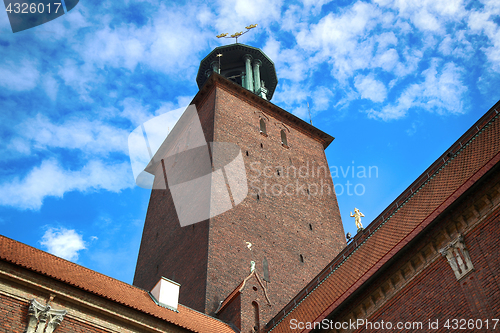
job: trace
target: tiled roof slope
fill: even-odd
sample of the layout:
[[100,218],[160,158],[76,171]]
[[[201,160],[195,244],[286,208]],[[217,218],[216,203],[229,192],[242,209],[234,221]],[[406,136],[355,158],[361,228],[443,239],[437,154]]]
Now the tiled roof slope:
[[178,312],[156,305],[148,293],[144,290],[107,276],[81,266],[6,237],[0,235],[0,259],[52,278],[123,305],[174,324],[192,331],[203,333],[208,332],[235,333],[228,325],[219,320],[179,304]]
[[267,330],[274,333],[291,332],[289,320],[294,318],[302,322],[313,322],[322,320],[365,282],[396,253],[402,248],[466,190],[500,160],[500,114],[497,110],[500,106],[499,101],[442,156],[434,163],[376,219],[367,227],[364,233],[359,233],[351,244],[346,247],[320,274],[268,323]]

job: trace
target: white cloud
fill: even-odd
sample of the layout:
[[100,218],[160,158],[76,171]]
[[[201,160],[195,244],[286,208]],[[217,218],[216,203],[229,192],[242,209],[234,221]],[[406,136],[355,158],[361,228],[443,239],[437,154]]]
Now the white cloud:
[[324,17],[316,24],[311,25],[309,29],[301,31],[297,34],[296,38],[298,43],[302,48],[310,50],[317,50],[322,49],[323,53],[332,55],[338,53],[344,55],[351,52],[356,43],[356,39],[365,35],[366,31],[369,31],[376,24],[378,16],[382,14],[374,5],[361,2],[356,2],[353,6],[344,12],[336,15],[331,13]]
[[434,59],[430,67],[422,72],[424,81],[420,83],[415,83],[406,88],[394,104],[387,105],[379,111],[371,109],[368,113],[369,117],[387,120],[399,119],[405,116],[410,108],[420,108],[431,112],[435,112],[441,114],[459,114],[464,112],[463,105],[464,96],[468,88],[462,82],[462,70],[452,62],[447,63],[438,70],[438,59]]
[[272,59],[276,66],[281,63],[281,59],[278,59],[279,57],[281,47],[281,43],[272,37],[271,37],[267,39],[266,43],[262,49],[265,54],[271,59]]
[[354,79],[354,84],[356,88],[361,95],[362,98],[369,99],[375,102],[383,102],[386,98],[387,94],[387,90],[384,84],[380,81],[375,79],[373,75],[367,75],[369,76],[357,75]]
[[441,23],[438,20],[434,15],[428,12],[426,8],[422,8],[421,10],[416,11],[416,12],[413,17],[412,20],[416,27],[422,30],[438,31],[442,29]]
[[30,154],[31,150],[30,142],[24,138],[16,137],[17,138],[13,138],[7,145],[8,150],[14,150],[18,153],[25,154],[25,155]]
[[375,37],[378,44],[378,49],[380,50],[384,50],[388,48],[389,47],[394,46],[398,44],[398,40],[394,32],[390,31],[391,32],[385,32]]
[[386,71],[388,72],[391,71],[398,64],[399,60],[399,56],[396,50],[392,48],[376,55],[373,60],[373,63],[375,67],[380,67]]
[[291,5],[285,8],[280,18],[280,28],[284,31],[297,32],[303,29],[307,28],[307,23],[308,17],[306,15],[310,13],[301,6],[297,5]]
[[25,91],[33,89],[37,86],[40,75],[36,61],[32,60],[22,60],[10,61],[4,61],[0,62],[0,87],[15,91]]
[[46,93],[52,101],[55,101],[57,96],[59,86],[57,81],[56,81],[52,75],[48,74],[46,74],[45,76],[44,74],[42,85]]
[[406,45],[402,52],[402,56],[403,60],[397,63],[394,69],[394,74],[401,78],[414,73],[417,69],[419,64],[423,57],[423,51],[418,49],[413,49]]
[[103,78],[99,76],[94,66],[90,63],[86,63],[82,65],[78,65],[74,59],[66,58],[63,65],[59,67],[58,74],[63,80],[67,86],[72,87],[76,92],[80,94],[80,98],[85,101],[91,102],[92,100],[89,96],[89,94],[95,87],[98,83],[102,83]]
[[209,8],[202,5],[198,6],[189,4],[182,7],[162,4],[156,2],[150,4],[152,14],[147,23],[139,27],[134,24],[111,25],[109,15],[99,16],[95,23],[96,31],[86,34],[83,42],[72,44],[73,49],[80,54],[86,65],[93,66],[103,69],[107,67],[118,68],[125,68],[132,73],[140,63],[145,68],[156,70],[168,74],[175,74],[181,79],[187,79],[186,71],[193,75],[197,74],[194,65],[199,61],[198,52],[205,48],[209,41],[216,34],[210,30],[202,27],[209,25],[214,19],[213,15]]
[[320,86],[313,91],[311,97],[313,103],[311,113],[315,114],[320,111],[324,111],[329,109],[333,106],[331,102],[333,97],[333,94],[331,90],[325,87]]
[[24,210],[25,209],[37,210],[41,208],[44,198],[49,197],[55,197],[62,198],[65,193],[71,191],[80,191],[84,192],[102,190],[117,192],[134,185],[130,164],[126,162],[118,164],[104,164],[103,162],[96,160],[89,161],[81,170],[68,170],[61,167],[59,162],[53,159],[49,159],[42,162],[40,166],[32,169],[23,179],[15,178],[9,181],[0,184],[0,205],[9,206]]
[[415,27],[423,31],[444,33],[443,25],[449,22],[458,22],[467,14],[465,8],[463,0],[396,0],[394,1],[376,1],[380,4],[378,5],[390,8],[396,11],[399,17],[406,19],[411,21]]
[[80,150],[89,155],[106,155],[112,152],[116,152],[127,153],[127,143],[128,131],[109,125],[97,120],[91,121],[80,118],[70,118],[59,124],[53,122],[45,116],[39,114],[35,117],[24,120],[18,127],[18,136],[13,139],[11,144],[17,151],[29,153],[31,151],[25,147],[28,143],[32,144],[34,148],[41,149],[55,148],[76,149]]
[[307,112],[307,99],[310,95],[307,88],[300,84],[295,83],[291,84],[286,82],[281,83],[273,96],[273,103],[278,104],[284,104],[285,108],[290,112],[295,113],[290,109],[298,104],[303,106]]
[[468,25],[472,32],[481,33],[485,34],[491,44],[482,48],[488,59],[492,65],[493,70],[500,72],[500,26],[493,19],[498,17],[500,14],[500,3],[495,0],[483,0],[482,2],[484,6],[481,10],[471,12],[469,16]]
[[128,97],[123,100],[120,104],[123,105],[123,110],[121,116],[130,120],[135,127],[143,123],[153,117],[153,114],[149,110],[149,105],[143,105],[141,100],[136,98]]
[[256,0],[252,1],[242,0],[219,0],[216,10],[215,10],[218,15],[218,19],[215,23],[218,29],[222,32],[233,33],[239,31],[244,31],[244,27],[248,25],[257,23],[262,27],[271,22],[278,22],[281,16],[281,11],[284,1],[282,0]]
[[86,249],[86,245],[81,235],[74,230],[61,227],[62,228],[49,228],[44,234],[40,242],[41,245],[50,253],[59,257],[72,261],[78,260],[79,251]]
[[434,61],[430,68],[422,72],[425,78],[425,81],[422,85],[422,96],[421,101],[426,103],[428,110],[434,110],[440,113],[463,113],[463,94],[467,91],[467,87],[461,82],[462,70],[452,62],[446,63],[443,67],[441,73],[438,72],[437,67],[437,61]]
[[[144,43],[138,38],[139,30],[133,26],[121,27],[117,29],[111,29],[108,25],[102,29],[99,29],[95,34],[87,35],[87,38],[81,49],[83,56],[86,61],[90,61],[102,68],[106,65],[117,67],[124,67],[133,71],[138,63],[144,55],[145,47]],[[148,38],[143,39],[148,41]]]
[[332,2],[332,0],[300,0],[303,4],[304,8],[303,10],[307,12],[311,12],[315,15],[317,15],[321,10],[322,6],[330,2]]

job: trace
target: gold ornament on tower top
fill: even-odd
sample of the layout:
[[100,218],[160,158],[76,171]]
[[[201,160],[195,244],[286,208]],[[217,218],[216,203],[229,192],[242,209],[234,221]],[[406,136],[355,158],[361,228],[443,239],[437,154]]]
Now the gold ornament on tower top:
[[229,36],[228,37],[228,33],[222,33],[216,36],[218,38],[234,38],[236,39],[236,43],[238,43],[238,37],[239,37],[254,28],[257,27],[258,24],[253,24],[246,27],[244,28],[248,29],[245,31],[237,32]]
[[365,217],[365,215],[358,210],[360,209],[355,208],[354,211],[354,215],[351,211],[350,213],[350,217],[354,217],[355,218],[355,222],[358,230],[358,232],[363,230],[364,229],[361,223],[361,217]]

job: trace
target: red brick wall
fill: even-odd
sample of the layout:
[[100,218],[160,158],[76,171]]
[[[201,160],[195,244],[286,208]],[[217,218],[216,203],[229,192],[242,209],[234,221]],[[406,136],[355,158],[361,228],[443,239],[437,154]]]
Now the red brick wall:
[[[334,188],[322,144],[299,128],[282,119],[276,114],[243,98],[221,85],[217,90],[214,140],[220,142],[234,142],[241,148],[249,181],[249,195],[243,202],[231,210],[212,218],[210,226],[208,277],[206,306],[208,313],[213,313],[219,304],[249,273],[251,260],[255,261],[259,277],[263,278],[262,260],[267,257],[271,280],[267,288],[273,308],[265,307],[260,323],[265,323],[309,282],[346,244],[335,194],[314,195],[312,186],[308,196],[305,186],[303,193],[296,193],[296,181],[301,185],[322,183]],[[292,195],[279,194],[279,190],[273,193],[268,186],[268,194],[264,193],[264,180],[283,189],[288,183],[293,185]],[[287,171],[292,171],[292,167],[306,169],[309,162],[309,176],[302,178],[293,176],[292,172],[287,176]],[[280,133],[282,122],[290,130],[287,134],[289,148],[282,147]],[[260,134],[259,112],[264,113],[268,137]],[[269,178],[262,175],[257,178],[257,169],[261,171],[267,166]],[[324,166],[319,177],[315,174],[318,166]],[[247,249],[245,241],[252,242],[252,250]],[[277,176],[277,169],[281,167],[283,171]],[[304,262],[300,262],[300,255],[304,257]],[[314,164],[315,176],[311,175]]]
[[[28,326],[28,313],[29,303],[1,294],[0,295],[0,332],[4,333],[24,333]],[[80,321],[77,321],[73,318],[66,316],[55,332],[62,333],[79,333],[108,332],[107,330],[103,330],[99,328]]]
[[[262,326],[315,276],[346,245],[335,193],[326,191],[333,187],[322,143],[306,131],[284,119],[267,107],[257,105],[223,83],[215,83],[215,87],[206,92],[207,96],[196,104],[207,141],[236,143],[241,149],[249,181],[249,193],[247,198],[234,208],[205,222],[181,228],[178,223],[172,200],[167,190],[165,197],[158,191],[153,191],[148,210],[135,277],[134,284],[150,290],[162,274],[181,284],[180,303],[213,315],[218,306],[250,272],[250,261],[254,260],[261,279],[263,272],[262,263],[264,258],[268,259],[271,281],[267,289],[273,306],[265,310],[261,319]],[[291,184],[288,192],[293,195],[274,195],[263,191],[263,180],[281,187]],[[292,171],[292,166],[310,174],[302,178],[283,175],[283,171]],[[265,116],[268,136],[261,135],[259,129],[259,115]],[[288,148],[281,146],[280,131],[283,127],[287,132]],[[256,177],[257,169],[261,170],[268,166],[270,178]],[[308,192],[307,184],[325,185],[323,196],[311,185]],[[245,241],[253,243],[252,250],[247,249]],[[322,166],[321,175],[317,175],[318,166]],[[281,168],[281,175],[277,176],[277,168]],[[258,188],[262,189],[257,200]],[[301,192],[297,193],[297,183]]]
[[72,318],[65,318],[61,324],[56,330],[55,332],[59,333],[90,333],[97,332],[97,333],[101,332],[106,333],[110,331],[102,329],[101,329],[97,327],[78,321]]
[[498,211],[491,218],[467,235],[465,239],[475,270],[459,282],[445,258],[438,259],[402,290],[389,302],[374,315],[370,317],[368,321],[412,322],[419,321],[427,324],[429,320],[434,321],[439,320],[440,328],[449,319],[487,319],[498,318],[500,313],[500,290],[498,282],[498,275],[500,271],[497,252],[500,248],[499,215]]
[[[438,319],[440,331],[448,331],[443,327],[447,320],[460,319],[482,319],[485,326],[485,319],[499,318],[500,310],[500,259],[498,255],[500,248],[500,207],[493,208],[499,201],[500,167],[496,167],[464,195],[427,230],[422,233],[417,240],[395,257],[393,262],[387,267],[366,286],[360,289],[350,302],[346,302],[329,317],[336,319],[348,320],[349,313],[358,313],[357,318],[365,318],[360,304],[370,302],[370,296],[383,285],[387,286],[390,277],[399,271],[408,269],[407,263],[419,253],[428,248],[431,242],[437,251],[457,236],[457,229],[465,228],[465,224],[455,225],[456,221],[464,218],[472,228],[463,232],[466,246],[470,254],[474,270],[461,280],[457,281],[455,274],[445,258],[440,255],[427,257],[433,261],[421,271],[409,274],[411,280],[394,294],[387,290],[388,298],[384,304],[384,297],[378,298],[375,305],[371,301],[376,310],[370,309],[367,320],[372,323],[379,322],[423,322],[424,331],[429,331],[429,321],[434,322]],[[401,279],[397,284],[404,283]],[[360,329],[355,332],[365,331]]]
[[[206,291],[207,259],[208,255],[208,220],[199,223],[181,228],[177,216],[173,200],[169,190],[152,190],[141,243],[133,284],[150,291],[162,276],[166,277],[181,284],[179,303],[200,311],[205,312],[204,296]],[[198,108],[200,118],[207,142],[213,141],[213,122],[215,91],[212,91]],[[161,170],[159,170],[155,181],[165,181]]]
[[0,294],[0,332],[5,333],[23,333],[27,326],[28,307],[28,303],[23,303],[16,299]]
[[233,325],[239,329],[241,329],[241,294],[238,293],[224,308],[216,317],[220,319],[225,322]]

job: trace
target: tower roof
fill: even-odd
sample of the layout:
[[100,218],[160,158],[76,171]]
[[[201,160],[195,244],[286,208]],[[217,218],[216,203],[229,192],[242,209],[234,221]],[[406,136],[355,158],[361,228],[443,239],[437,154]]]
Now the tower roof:
[[[261,64],[260,77],[263,82],[264,81],[267,91],[267,99],[271,100],[278,82],[275,67],[273,62],[261,49],[242,44],[236,43],[223,46],[217,47],[201,61],[196,80],[199,88],[201,88],[213,71],[212,63],[217,62],[220,60],[221,74],[227,78],[230,78],[225,75],[231,74],[232,69],[244,68],[245,65],[244,56],[249,55],[255,60],[259,60],[263,63]],[[217,57],[218,54],[222,54],[222,57]]]
[[362,231],[356,235],[348,246],[328,265],[268,323],[266,332],[278,333],[291,331],[290,323],[284,318],[296,318],[302,322],[320,322],[337,309],[357,295],[358,291],[364,286],[394,258],[412,244],[429,226],[438,221],[441,216],[462,198],[469,195],[467,191],[484,179],[486,174],[500,166],[500,126],[499,101],[444,153],[387,208]]

